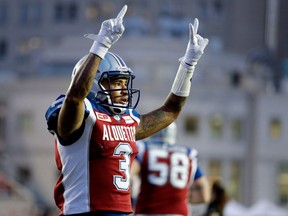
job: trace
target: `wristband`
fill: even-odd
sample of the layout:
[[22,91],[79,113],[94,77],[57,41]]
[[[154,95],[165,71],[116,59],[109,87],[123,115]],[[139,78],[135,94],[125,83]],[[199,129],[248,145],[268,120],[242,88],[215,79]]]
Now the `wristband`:
[[186,62],[181,61],[173,84],[171,90],[171,92],[178,96],[184,97],[188,97],[190,93],[191,81],[195,67],[196,66],[190,66],[185,63]]
[[93,44],[90,49],[90,52],[95,54],[99,56],[102,60],[103,59],[107,52],[109,48],[105,46],[105,45],[98,42],[99,41],[94,41]]

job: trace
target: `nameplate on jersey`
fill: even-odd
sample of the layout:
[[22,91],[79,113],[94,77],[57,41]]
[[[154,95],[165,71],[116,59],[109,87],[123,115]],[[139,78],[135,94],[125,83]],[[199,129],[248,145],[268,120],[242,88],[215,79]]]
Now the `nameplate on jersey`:
[[123,116],[123,118],[127,124],[130,124],[134,122],[132,118],[130,117],[132,116]]
[[96,116],[98,120],[107,122],[111,122],[111,119],[109,115],[102,113],[95,112]]

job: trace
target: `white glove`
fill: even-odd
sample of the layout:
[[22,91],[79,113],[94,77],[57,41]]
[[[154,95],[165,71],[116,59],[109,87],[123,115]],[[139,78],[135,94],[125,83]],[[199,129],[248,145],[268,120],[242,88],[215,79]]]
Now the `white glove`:
[[207,45],[209,41],[207,38],[203,38],[198,34],[197,34],[199,23],[198,19],[196,17],[194,20],[194,24],[193,26],[190,22],[189,27],[189,41],[187,47],[186,52],[183,58],[180,59],[190,66],[195,66],[200,58],[204,52],[204,50]]
[[91,34],[87,34],[83,36],[85,37],[94,40],[94,42],[90,50],[90,52],[95,54],[102,58],[103,59],[108,50],[111,46],[113,44],[121,37],[125,29],[123,23],[123,18],[127,10],[127,5],[125,5],[119,13],[116,18],[103,21],[101,28],[98,34],[99,35]]
[[198,34],[197,34],[199,23],[197,17],[194,21],[194,25],[193,26],[190,22],[189,27],[189,40],[187,48],[184,57],[180,58],[181,63],[180,64],[174,81],[172,87],[171,92],[178,96],[183,97],[188,97],[190,93],[191,81],[194,71],[196,65],[198,61],[204,52],[204,50],[207,45],[209,41],[208,39],[204,38],[203,38]]

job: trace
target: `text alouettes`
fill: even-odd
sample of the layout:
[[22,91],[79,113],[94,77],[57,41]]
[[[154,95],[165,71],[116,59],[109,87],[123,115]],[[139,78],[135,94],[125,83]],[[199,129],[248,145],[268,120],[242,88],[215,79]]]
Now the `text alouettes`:
[[105,124],[105,122],[111,122],[110,116],[109,116],[105,114],[98,113],[96,112],[97,119],[102,121],[103,122],[102,127],[103,125],[103,135],[102,140],[113,141],[130,141],[135,142],[135,138],[136,128],[135,126],[119,125],[115,125]]

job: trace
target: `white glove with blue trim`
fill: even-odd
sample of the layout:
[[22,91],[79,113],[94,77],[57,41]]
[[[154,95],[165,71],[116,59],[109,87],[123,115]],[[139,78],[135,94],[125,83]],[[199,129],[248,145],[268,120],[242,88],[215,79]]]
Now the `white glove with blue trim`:
[[113,44],[121,37],[125,29],[123,24],[123,20],[124,16],[126,13],[127,9],[127,5],[125,5],[121,10],[119,13],[116,18],[103,21],[101,28],[98,34],[99,35],[91,34],[87,34],[83,36],[85,37],[94,40],[94,42],[90,50],[90,52],[95,54],[102,58],[103,59],[108,50],[111,46]]

